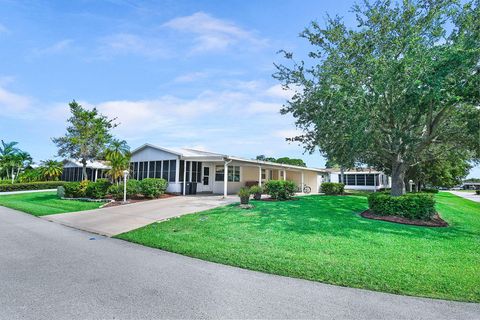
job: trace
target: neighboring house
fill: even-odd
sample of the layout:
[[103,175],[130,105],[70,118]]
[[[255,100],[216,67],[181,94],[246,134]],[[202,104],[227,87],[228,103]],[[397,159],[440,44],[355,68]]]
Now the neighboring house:
[[322,178],[326,173],[324,169],[310,168],[248,159],[222,154],[190,149],[177,149],[160,147],[149,144],[144,144],[132,152],[130,169],[131,173],[130,178],[141,180],[148,177],[153,178],[165,178],[169,183],[168,192],[183,194],[198,193],[233,194],[239,191],[242,186],[256,184],[261,185],[269,180],[293,180],[298,186],[306,184],[311,187],[313,193],[318,193]]
[[[61,178],[62,181],[82,181],[82,164],[75,160],[68,159],[63,161],[64,162],[64,166]],[[98,179],[106,177],[106,173],[110,168],[105,162],[99,161],[87,161],[87,174],[88,180],[92,181],[96,181]]]
[[[359,168],[355,170],[349,170],[344,172],[343,182],[345,185],[345,189],[356,190],[373,190],[371,191],[388,188],[391,188],[391,179],[386,175],[382,172],[371,169]],[[330,175],[329,182],[341,182],[341,174],[340,169],[326,169]]]
[[480,182],[464,182],[461,186],[462,189],[467,190],[480,190]]

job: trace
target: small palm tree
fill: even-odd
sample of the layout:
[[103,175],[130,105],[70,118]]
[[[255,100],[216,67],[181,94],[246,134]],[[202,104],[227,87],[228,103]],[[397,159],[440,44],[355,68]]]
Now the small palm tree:
[[131,155],[129,147],[125,140],[114,139],[110,144],[105,153],[105,158],[108,162],[111,168],[111,169],[107,171],[107,175],[111,178],[113,182],[120,182],[123,176],[123,171],[128,169]]
[[105,159],[109,160],[110,159],[127,155],[130,152],[130,148],[125,140],[123,140],[113,139],[106,150],[105,151]]
[[54,180],[58,180],[61,175],[63,171],[63,166],[62,162],[57,161],[48,159],[50,160],[41,161],[41,166],[40,170],[42,174],[44,179],[48,181]]

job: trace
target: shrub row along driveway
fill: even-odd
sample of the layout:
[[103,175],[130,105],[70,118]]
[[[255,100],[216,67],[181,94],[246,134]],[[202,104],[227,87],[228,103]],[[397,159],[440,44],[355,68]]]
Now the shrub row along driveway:
[[398,296],[355,289],[332,286],[313,282],[276,276],[215,264],[133,244],[115,239],[98,236],[72,229],[5,208],[0,207],[0,300],[1,319],[86,319],[217,318],[298,318],[413,319],[476,319],[480,313],[480,305]]
[[154,200],[113,207],[62,214],[49,215],[42,218],[75,228],[107,236],[112,236],[145,226],[154,222],[190,213],[192,213],[226,205],[238,201],[238,197],[228,197],[225,199],[220,196],[208,195],[197,195],[195,196],[183,196]]

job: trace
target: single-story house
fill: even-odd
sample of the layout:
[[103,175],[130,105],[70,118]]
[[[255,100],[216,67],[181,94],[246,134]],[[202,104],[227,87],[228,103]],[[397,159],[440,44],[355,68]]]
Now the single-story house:
[[480,182],[464,182],[461,186],[462,189],[467,190],[480,190]]
[[323,176],[327,173],[323,169],[303,167],[249,159],[217,153],[185,148],[177,149],[161,147],[149,144],[145,144],[132,151],[130,168],[131,178],[140,180],[144,178],[165,178],[169,183],[168,192],[183,194],[195,193],[233,194],[239,191],[242,186],[256,184],[261,185],[269,180],[291,180],[300,186],[306,185],[311,187],[312,193],[318,193]]
[[[391,188],[391,178],[382,172],[371,169],[359,168],[357,169],[344,171],[343,182],[345,185],[345,189],[354,190],[367,190],[376,191],[382,189]],[[329,173],[329,182],[341,182],[341,173],[340,169],[326,169]]]
[[[61,177],[62,181],[82,181],[82,163],[78,161],[70,159],[63,160],[64,165],[63,170]],[[87,161],[87,174],[88,180],[92,181],[96,181],[98,179],[106,177],[106,173],[110,168],[105,162],[101,161]]]

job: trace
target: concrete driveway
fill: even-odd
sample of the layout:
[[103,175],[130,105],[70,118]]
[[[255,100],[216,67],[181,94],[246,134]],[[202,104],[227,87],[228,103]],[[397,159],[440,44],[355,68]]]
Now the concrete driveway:
[[215,195],[197,195],[193,196],[181,196],[135,203],[119,206],[76,212],[44,216],[41,218],[78,229],[96,233],[101,235],[112,236],[145,226],[154,222],[186,214],[207,210],[213,208],[230,204],[238,201],[238,197],[232,196],[225,198]]
[[402,296],[329,285],[320,283],[272,275],[216,264],[89,233],[46,221],[14,210],[0,207],[0,319],[174,319],[284,319],[288,318],[303,319],[480,319],[480,304],[473,304]]
[[449,192],[460,197],[476,202],[480,202],[480,195],[476,195],[474,190],[469,191],[469,192],[460,191],[456,191],[450,190],[452,191],[447,191]]

